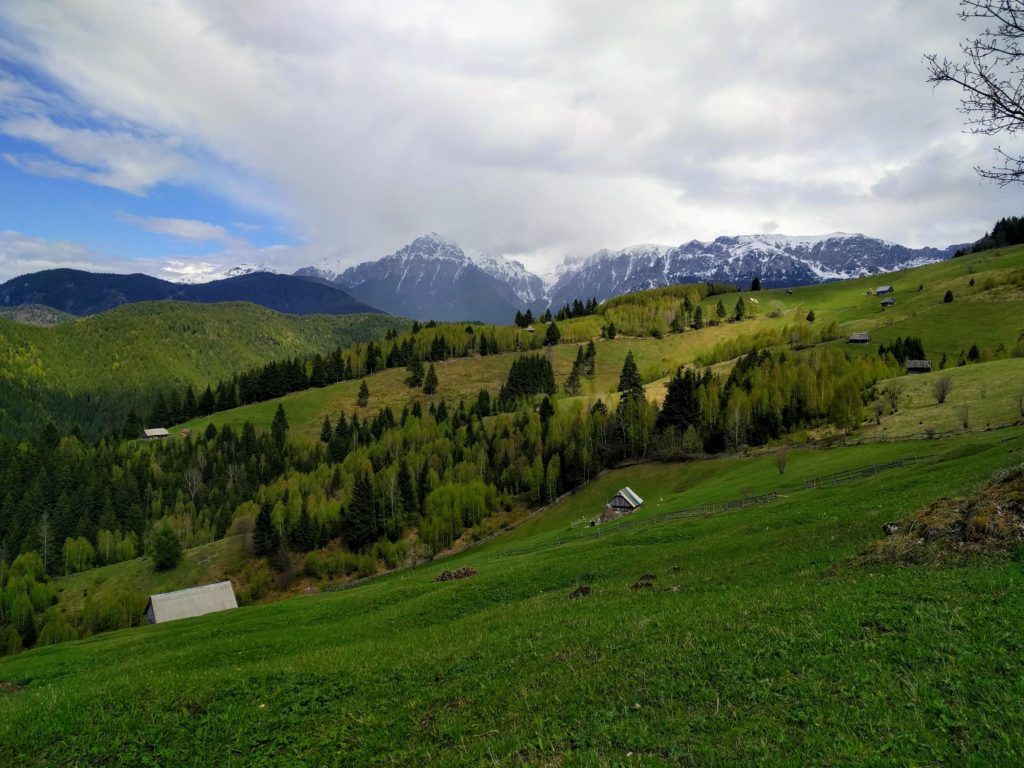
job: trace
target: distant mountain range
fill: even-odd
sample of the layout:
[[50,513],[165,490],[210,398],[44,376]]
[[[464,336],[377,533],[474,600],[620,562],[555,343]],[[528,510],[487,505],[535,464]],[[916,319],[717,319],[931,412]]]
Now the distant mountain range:
[[355,299],[339,287],[315,283],[298,277],[267,272],[256,272],[200,284],[173,283],[143,274],[117,275],[66,269],[55,269],[20,276],[0,285],[0,308],[29,304],[42,305],[77,316],[91,315],[125,304],[146,301],[173,300],[209,303],[232,301],[247,301],[284,313],[299,315],[318,314],[338,315],[380,311]]
[[432,233],[419,238],[393,254],[339,271],[324,264],[299,270],[294,274],[323,283],[341,286],[356,298],[391,313],[419,319],[462,320],[508,323],[519,309],[542,310],[593,297],[602,300],[626,293],[672,284],[711,281],[746,284],[757,276],[765,288],[803,285],[893,271],[949,258],[959,246],[914,249],[858,234],[835,233],[821,236],[796,237],[768,234],[717,238],[712,242],[691,241],[678,246],[637,245],[619,250],[601,250],[587,258],[567,258],[547,280],[529,272],[519,262],[504,258],[468,254],[456,244]]
[[297,271],[297,275],[340,286],[361,300],[388,312],[413,318],[451,321],[474,320],[508,324],[519,309],[544,304],[545,286],[541,278],[527,271],[519,262],[507,259],[467,254],[458,246],[432,233],[418,238],[395,253],[376,261],[362,263],[338,273],[322,268],[307,268]]
[[219,279],[191,276],[175,283],[140,274],[113,275],[61,269],[17,277],[0,286],[0,308],[39,303],[75,315],[93,314],[129,302],[168,299],[203,302],[248,301],[288,314],[340,314],[377,311],[423,320],[510,323],[517,310],[533,309],[534,313],[592,297],[602,300],[630,292],[678,283],[716,281],[747,285],[756,276],[764,287],[794,286],[889,272],[949,258],[960,246],[915,249],[859,234],[835,233],[821,236],[797,237],[769,234],[720,237],[710,242],[692,241],[679,245],[636,245],[618,250],[601,250],[586,258],[568,258],[546,279],[530,272],[518,260],[470,253],[433,232],[380,259],[345,268],[332,268],[327,262],[300,269],[291,276],[273,273],[264,265],[240,265],[216,274]]

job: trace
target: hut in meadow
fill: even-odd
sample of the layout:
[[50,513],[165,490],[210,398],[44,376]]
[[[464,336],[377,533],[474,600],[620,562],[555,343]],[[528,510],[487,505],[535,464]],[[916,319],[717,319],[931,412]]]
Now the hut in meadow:
[[931,372],[932,368],[931,360],[907,360],[906,365],[908,374],[921,374]]
[[631,513],[640,507],[643,503],[643,499],[629,487],[625,487],[617,492],[607,503],[604,511],[599,518],[599,522],[607,522]]
[[144,440],[155,440],[168,438],[170,434],[166,428],[151,428],[147,429],[144,429]]
[[890,285],[883,285],[876,288],[875,293],[877,295],[881,295],[890,294],[894,293],[894,288]]
[[896,304],[896,299],[889,297],[883,300],[882,300],[881,304],[882,308],[890,307]]
[[148,623],[152,624],[199,616],[214,612],[237,608],[237,602],[230,580],[166,593],[152,595],[147,604],[144,615]]
[[848,343],[857,344],[863,344],[870,343],[871,339],[870,334],[865,332],[857,332],[850,335],[847,340]]

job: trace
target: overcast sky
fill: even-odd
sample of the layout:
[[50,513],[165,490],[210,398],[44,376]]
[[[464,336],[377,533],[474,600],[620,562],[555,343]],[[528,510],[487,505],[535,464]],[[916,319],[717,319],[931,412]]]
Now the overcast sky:
[[955,91],[927,86],[923,53],[953,53],[965,31],[952,0],[863,0],[843,4],[813,0],[608,0],[447,0],[443,2],[218,0],[0,2],[0,278],[57,265],[139,271],[166,276],[256,260],[286,270],[325,259],[350,264],[392,252],[419,234],[434,230],[470,249],[516,257],[541,272],[564,258],[641,242],[677,243],[724,234],[862,232],[910,245],[944,245],[976,239],[998,216],[1021,213],[1022,191],[980,181],[971,168],[991,162],[994,139],[964,135]]

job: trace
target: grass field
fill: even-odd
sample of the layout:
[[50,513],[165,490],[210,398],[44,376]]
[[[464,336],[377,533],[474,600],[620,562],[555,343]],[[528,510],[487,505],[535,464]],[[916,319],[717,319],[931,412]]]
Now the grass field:
[[[769,456],[625,468],[608,473],[574,496],[492,543],[426,567],[389,576],[350,590],[96,637],[0,660],[0,762],[6,765],[395,765],[1018,765],[1024,758],[1024,681],[1018,666],[1024,649],[1024,575],[1018,558],[984,560],[957,568],[860,566],[848,559],[880,535],[880,526],[943,496],[968,494],[986,482],[995,470],[1024,461],[1024,428],[940,440],[792,453],[784,476]],[[575,519],[596,514],[611,491],[628,483],[650,501],[645,516],[670,508],[782,489],[783,497],[767,505],[547,547]],[[922,463],[828,490],[803,490],[802,479],[909,455],[931,454]],[[440,569],[458,566],[476,567],[480,574],[462,581],[433,583]],[[593,593],[574,601],[568,593],[585,583]],[[646,573],[653,588],[630,588]]]

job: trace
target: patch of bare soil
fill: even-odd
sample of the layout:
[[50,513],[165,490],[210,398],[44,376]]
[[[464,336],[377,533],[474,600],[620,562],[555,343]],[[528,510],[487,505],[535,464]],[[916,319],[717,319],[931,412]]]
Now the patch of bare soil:
[[581,585],[572,592],[569,596],[571,599],[575,599],[584,597],[590,595],[593,591],[591,587],[587,585]]
[[960,499],[942,499],[902,520],[886,523],[883,527],[884,538],[876,540],[854,560],[867,564],[873,563],[906,565],[954,560],[971,555],[989,555],[1007,552],[1024,545],[1024,464],[1011,470],[999,472],[993,481],[975,495]]
[[23,690],[25,686],[23,684],[7,681],[0,681],[0,695],[6,695],[15,694]]
[[443,582],[468,578],[477,575],[478,571],[470,567],[465,567],[452,571],[444,571],[432,580],[435,582]]
[[641,576],[636,582],[631,585],[631,589],[636,590],[648,590],[653,589],[654,585],[653,582],[656,578],[656,575],[648,573]]

